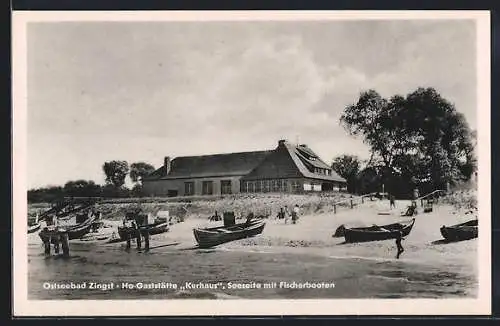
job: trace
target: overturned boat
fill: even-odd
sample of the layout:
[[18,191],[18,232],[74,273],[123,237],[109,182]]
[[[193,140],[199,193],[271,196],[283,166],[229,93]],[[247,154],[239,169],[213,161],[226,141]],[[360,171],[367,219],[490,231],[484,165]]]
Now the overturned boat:
[[261,218],[250,218],[246,222],[227,226],[227,225],[218,227],[206,228],[197,228],[193,229],[194,236],[200,248],[210,248],[225,243],[258,235],[262,233],[265,226],[265,221]]
[[444,239],[448,241],[459,241],[473,239],[478,237],[478,220],[474,219],[466,222],[450,226],[443,226],[439,229]]
[[408,236],[411,231],[413,227],[415,222],[415,218],[408,221],[403,221],[395,223],[384,225],[379,226],[375,225],[368,227],[345,228],[342,230],[344,235],[345,241],[349,243],[356,242],[381,241],[380,240],[396,239],[400,235],[404,237]]

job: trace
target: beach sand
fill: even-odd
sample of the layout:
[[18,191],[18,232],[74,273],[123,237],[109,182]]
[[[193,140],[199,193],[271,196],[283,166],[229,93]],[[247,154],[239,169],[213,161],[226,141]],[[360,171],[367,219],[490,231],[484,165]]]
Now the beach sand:
[[[309,210],[300,217],[298,224],[286,224],[272,215],[267,219],[263,233],[254,237],[226,243],[210,249],[195,249],[196,243],[193,233],[194,227],[213,227],[222,225],[223,221],[209,222],[208,216],[198,214],[186,215],[184,222],[173,224],[168,232],[151,236],[149,255],[125,252],[123,242],[106,244],[107,239],[122,222],[118,220],[104,220],[105,227],[81,240],[72,240],[73,256],[69,263],[44,259],[40,240],[36,233],[28,235],[30,246],[30,281],[34,284],[30,293],[35,298],[54,298],[53,294],[43,291],[37,284],[49,278],[53,280],[65,279],[69,275],[78,280],[96,279],[107,281],[111,279],[122,280],[171,280],[177,282],[212,279],[215,275],[222,280],[292,281],[307,280],[315,281],[335,280],[337,290],[323,293],[315,291],[301,292],[300,296],[309,298],[328,297],[416,297],[477,296],[478,268],[477,239],[453,243],[443,243],[439,228],[443,225],[457,224],[475,217],[446,204],[435,205],[433,212],[425,214],[420,206],[413,229],[403,242],[405,250],[399,260],[395,258],[397,250],[393,240],[346,244],[343,238],[331,237],[342,223],[347,226],[369,226],[373,224],[384,224],[411,219],[399,215],[409,206],[409,201],[398,201],[396,209],[389,210],[389,201],[368,201],[352,209],[345,207],[338,209],[336,215],[328,206],[318,213]],[[278,289],[273,292],[252,291],[228,294],[252,298],[265,297],[278,297],[295,298],[297,294]],[[144,291],[139,293],[111,292],[102,294],[101,298],[140,298],[153,295]],[[92,297],[94,293],[68,293],[67,296]],[[166,294],[155,294],[159,299]],[[192,293],[191,298],[199,295]]]
[[[234,250],[258,252],[292,252],[325,255],[337,258],[380,259],[395,259],[396,249],[395,241],[390,240],[362,243],[344,244],[344,237],[336,238],[332,236],[341,224],[349,227],[379,225],[411,219],[400,215],[410,203],[409,201],[397,201],[397,208],[389,209],[389,201],[366,201],[354,209],[346,208],[339,209],[336,214],[330,212],[302,215],[297,224],[285,224],[284,220],[279,220],[272,216],[266,220],[266,225],[262,234],[255,237],[235,241],[218,246],[216,250]],[[471,240],[453,243],[443,243],[439,229],[443,225],[453,225],[476,217],[463,211],[458,211],[450,205],[434,205],[433,211],[425,214],[421,206],[416,216],[416,222],[409,236],[404,239],[403,244],[405,251],[399,260],[431,265],[447,265],[473,273],[477,273],[477,240]],[[203,218],[187,215],[184,222],[171,225],[169,232],[151,236],[151,248],[177,242],[176,248],[191,248],[196,246],[192,228],[221,226],[223,221],[210,222],[207,217]],[[102,228],[94,238],[111,235],[121,223],[120,221],[105,221],[106,228]],[[106,244],[106,246],[115,246],[120,244]]]

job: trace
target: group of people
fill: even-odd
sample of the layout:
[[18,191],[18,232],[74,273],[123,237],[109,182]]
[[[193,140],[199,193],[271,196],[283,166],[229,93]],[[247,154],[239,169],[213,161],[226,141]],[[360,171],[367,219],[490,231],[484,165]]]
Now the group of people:
[[288,223],[290,220],[292,224],[294,224],[298,223],[298,221],[300,213],[300,209],[298,204],[297,204],[292,208],[291,212],[287,206],[283,207],[281,207],[279,213],[278,211],[277,218],[280,219],[284,219],[285,224],[289,224]]

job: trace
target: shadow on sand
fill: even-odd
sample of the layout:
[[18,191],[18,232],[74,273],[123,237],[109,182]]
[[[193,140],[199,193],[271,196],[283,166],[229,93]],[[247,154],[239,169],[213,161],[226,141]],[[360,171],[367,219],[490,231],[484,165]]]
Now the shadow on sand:
[[475,238],[470,238],[472,239],[464,239],[450,240],[444,239],[436,240],[430,243],[433,245],[440,245],[459,242],[465,241],[472,240]]

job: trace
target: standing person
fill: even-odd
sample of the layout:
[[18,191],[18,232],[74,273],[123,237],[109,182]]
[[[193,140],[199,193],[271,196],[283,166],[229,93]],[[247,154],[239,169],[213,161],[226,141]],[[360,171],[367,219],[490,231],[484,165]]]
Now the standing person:
[[300,210],[298,204],[296,204],[293,209],[292,212],[292,224],[296,224],[299,217]]
[[417,207],[417,200],[419,197],[419,193],[418,188],[415,188],[413,192],[413,195],[412,206]]
[[394,208],[396,207],[395,202],[395,197],[392,193],[390,196],[389,194],[390,202],[390,208],[391,210],[394,206]]
[[401,229],[400,231],[398,231],[395,243],[396,243],[397,249],[398,250],[397,253],[396,257],[398,260],[400,256],[404,251],[404,249],[401,243],[401,241],[404,239],[403,236]]
[[289,206],[285,206],[284,211],[284,220],[285,224],[288,224],[288,222],[290,214],[288,207]]
[[280,211],[278,213],[278,219],[280,219],[280,220],[285,218],[285,212],[283,208],[284,207],[280,207]]

